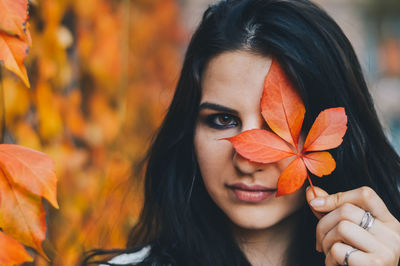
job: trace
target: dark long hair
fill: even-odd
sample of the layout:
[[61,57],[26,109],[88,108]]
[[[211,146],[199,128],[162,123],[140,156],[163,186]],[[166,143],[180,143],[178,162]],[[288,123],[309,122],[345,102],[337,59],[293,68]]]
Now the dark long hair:
[[[250,265],[244,254],[239,248],[226,224],[226,217],[210,198],[204,186],[194,152],[193,138],[201,95],[202,76],[207,63],[217,55],[227,51],[242,50],[261,55],[275,57],[299,91],[307,109],[303,130],[307,130],[321,110],[331,107],[344,106],[348,117],[348,129],[341,146],[332,152],[338,165],[333,174],[321,180],[314,179],[315,184],[332,193],[369,185],[383,199],[391,213],[398,219],[400,218],[400,197],[397,185],[400,178],[400,159],[388,142],[379,123],[362,71],[351,44],[331,17],[314,4],[306,0],[226,0],[211,6],[205,11],[201,22],[194,34],[188,47],[174,97],[164,120],[148,153],[145,177],[145,203],[137,224],[129,235],[128,252],[150,244],[151,252],[142,265]],[[324,265],[324,256],[315,251],[315,228],[317,221],[305,205],[299,212],[301,217],[290,252],[289,264],[294,265]]]

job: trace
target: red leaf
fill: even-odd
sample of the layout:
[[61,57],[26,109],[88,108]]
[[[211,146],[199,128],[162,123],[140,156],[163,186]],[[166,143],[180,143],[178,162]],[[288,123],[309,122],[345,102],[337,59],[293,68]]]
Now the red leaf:
[[276,195],[277,197],[285,194],[289,194],[294,192],[300,188],[303,184],[307,176],[307,172],[306,168],[302,159],[298,157],[293,161],[289,165],[282,173],[279,178],[277,188],[278,189]]
[[298,140],[304,118],[305,108],[303,103],[297,91],[293,87],[290,81],[286,76],[283,70],[275,59],[272,62],[270,69],[265,79],[263,94],[261,100],[261,105],[262,115],[269,126],[274,132],[292,145],[297,148]]
[[316,119],[309,132],[304,145],[303,152],[310,151],[318,151],[330,149],[338,147],[342,143],[344,135],[347,129],[347,117],[344,108],[339,107],[337,108],[333,108],[327,109],[321,112]]
[[5,144],[0,144],[0,167],[11,182],[16,184],[30,192],[38,196],[46,198],[56,209],[58,206],[56,195],[56,182],[57,182],[54,163],[52,159],[47,155],[41,152],[17,145]]
[[33,261],[33,260],[26,251],[23,245],[22,245],[17,241],[0,231],[0,265],[6,266],[10,266],[18,264],[18,265],[27,262]]
[[240,134],[230,138],[224,138],[232,143],[237,152],[245,158],[255,162],[262,163],[272,163],[291,156],[294,154],[286,142],[276,135],[268,131],[259,129],[254,129],[252,130],[245,131]]
[[0,29],[11,35],[15,35],[21,37],[26,33],[24,33],[25,27],[25,23],[28,18],[28,0],[0,0]]
[[315,175],[321,177],[324,175],[328,175],[329,174],[334,170],[336,166],[336,162],[335,161],[329,152],[312,152],[314,153],[310,153],[303,156],[303,160],[308,170]]

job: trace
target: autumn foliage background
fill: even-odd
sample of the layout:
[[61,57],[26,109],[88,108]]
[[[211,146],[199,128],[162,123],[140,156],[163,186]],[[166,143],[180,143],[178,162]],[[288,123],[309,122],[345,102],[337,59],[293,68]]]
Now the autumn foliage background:
[[[165,113],[178,77],[184,52],[193,26],[199,21],[201,12],[212,0],[31,0],[29,18],[32,46],[26,61],[31,88],[26,88],[23,82],[10,72],[0,67],[4,98],[0,110],[5,113],[5,143],[14,143],[45,152],[55,161],[58,180],[58,198],[60,209],[55,209],[46,203],[48,230],[46,239],[43,246],[53,265],[77,265],[81,259],[82,253],[94,248],[124,248],[128,232],[135,223],[142,204],[142,190],[139,173],[135,172],[154,133]],[[389,117],[387,125],[392,132],[394,145],[400,152],[400,142],[396,142],[400,133],[400,108],[396,99],[400,100],[400,31],[400,6],[397,0],[340,1],[334,0],[315,1],[326,7],[332,6],[331,13],[348,35],[355,46],[378,103],[382,106],[382,117]],[[196,17],[190,11],[182,18],[182,3],[192,3],[192,8],[197,8]],[[33,265],[49,265],[42,257],[36,256]],[[366,15],[359,25],[348,18],[357,18]],[[387,99],[395,101],[392,105],[388,104]],[[389,17],[392,24],[385,24]],[[188,28],[188,17],[192,20]],[[399,84],[391,88],[388,84]]]
[[[58,180],[59,211],[46,204],[48,228],[44,249],[54,265],[77,265],[83,252],[95,248],[124,248],[128,231],[135,223],[142,201],[142,191],[135,171],[155,129],[159,124],[168,105],[174,85],[178,77],[184,38],[183,31],[178,22],[179,8],[175,0],[112,1],[108,0],[41,0],[30,2],[30,28],[33,44],[26,61],[31,88],[26,88],[22,81],[5,69],[1,69],[4,92],[5,116],[6,122],[5,143],[15,143],[45,152],[55,161]],[[44,259],[38,256],[34,259],[36,265],[48,265]]]

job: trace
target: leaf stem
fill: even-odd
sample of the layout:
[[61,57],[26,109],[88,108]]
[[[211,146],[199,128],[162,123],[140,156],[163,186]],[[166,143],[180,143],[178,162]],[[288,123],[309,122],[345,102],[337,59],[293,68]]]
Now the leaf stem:
[[315,198],[317,197],[317,195],[315,191],[314,187],[311,181],[310,177],[308,173],[308,169],[307,171],[307,178],[309,182]]

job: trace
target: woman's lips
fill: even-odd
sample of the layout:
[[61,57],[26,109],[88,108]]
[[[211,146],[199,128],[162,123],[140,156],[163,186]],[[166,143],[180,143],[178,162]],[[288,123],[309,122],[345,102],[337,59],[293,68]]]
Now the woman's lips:
[[232,185],[228,185],[228,188],[232,189],[232,190],[237,198],[242,201],[249,202],[259,202],[268,198],[274,194],[275,194],[276,190],[277,189],[271,188],[270,188],[258,185],[247,185],[243,183],[236,183]]
[[266,199],[271,196],[276,192],[274,191],[248,191],[237,189],[233,189],[233,191],[237,198],[242,201],[249,202],[259,202]]

